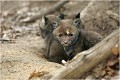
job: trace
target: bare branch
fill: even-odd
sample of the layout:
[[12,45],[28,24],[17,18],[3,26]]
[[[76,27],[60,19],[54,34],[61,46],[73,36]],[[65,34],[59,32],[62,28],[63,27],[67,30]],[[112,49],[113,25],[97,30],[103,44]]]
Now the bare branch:
[[59,9],[65,4],[69,1],[66,0],[62,0],[56,4],[52,7],[48,9],[45,11],[44,11],[40,14],[32,17],[25,21],[22,22],[30,22],[40,18],[44,15],[50,14],[51,13],[58,9]]

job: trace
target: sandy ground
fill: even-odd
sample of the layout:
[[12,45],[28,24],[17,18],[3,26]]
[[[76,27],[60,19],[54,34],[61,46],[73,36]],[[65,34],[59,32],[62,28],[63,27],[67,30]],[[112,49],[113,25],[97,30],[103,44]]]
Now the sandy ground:
[[37,72],[45,71],[48,75],[48,73],[61,67],[62,65],[55,63],[49,62],[43,57],[43,53],[41,53],[44,45],[44,42],[40,37],[32,36],[29,35],[29,36],[22,37],[22,38],[15,41],[15,43],[13,43],[1,44],[0,48],[1,53],[5,53],[4,54],[0,54],[1,58],[0,63],[1,63],[1,67],[0,71],[2,75],[1,74],[1,79],[4,80],[27,80],[30,76],[30,74],[34,72],[36,69],[36,73]]

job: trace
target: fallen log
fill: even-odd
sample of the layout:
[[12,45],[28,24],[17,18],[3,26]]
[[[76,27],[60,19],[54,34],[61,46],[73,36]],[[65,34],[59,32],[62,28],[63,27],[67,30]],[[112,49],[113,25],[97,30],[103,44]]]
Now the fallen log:
[[41,14],[34,16],[30,18],[26,21],[22,21],[23,23],[27,22],[31,22],[37,19],[39,19],[44,15],[50,14],[51,13],[59,9],[65,4],[68,2],[70,2],[66,0],[62,0],[56,4],[52,7],[42,12],[41,13]]
[[111,34],[104,39],[96,45],[88,50],[82,52],[76,55],[71,61],[66,64],[64,68],[59,69],[59,71],[57,71],[57,72],[51,79],[51,80],[56,79],[77,79],[81,77],[90,70],[96,66],[101,62],[108,58],[109,56],[110,58],[111,53],[111,49],[117,44],[118,44],[119,39],[117,38],[120,37],[119,34],[119,29],[116,30]]

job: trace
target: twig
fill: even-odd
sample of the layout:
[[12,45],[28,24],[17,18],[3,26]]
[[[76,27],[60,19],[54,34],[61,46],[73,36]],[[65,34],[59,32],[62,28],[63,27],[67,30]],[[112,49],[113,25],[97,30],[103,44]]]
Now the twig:
[[60,8],[65,4],[70,1],[65,0],[62,0],[56,4],[52,7],[48,9],[40,14],[32,17],[25,21],[23,21],[23,23],[30,22],[31,22],[42,17],[44,15],[50,14],[51,13]]

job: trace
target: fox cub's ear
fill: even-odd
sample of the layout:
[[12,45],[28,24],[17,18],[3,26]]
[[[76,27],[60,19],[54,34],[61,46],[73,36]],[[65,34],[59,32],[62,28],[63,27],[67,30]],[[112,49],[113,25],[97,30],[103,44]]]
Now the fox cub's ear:
[[64,19],[65,15],[62,13],[60,13],[59,17],[60,19]]
[[44,21],[45,26],[48,22],[48,18],[45,16],[43,17]]
[[42,16],[41,22],[45,25],[48,23],[48,18],[46,16]]
[[74,17],[76,18],[80,18],[80,12],[78,12],[78,14]]
[[48,18],[44,16],[43,15],[40,21],[40,28],[43,29],[45,28],[45,26],[48,22]]

